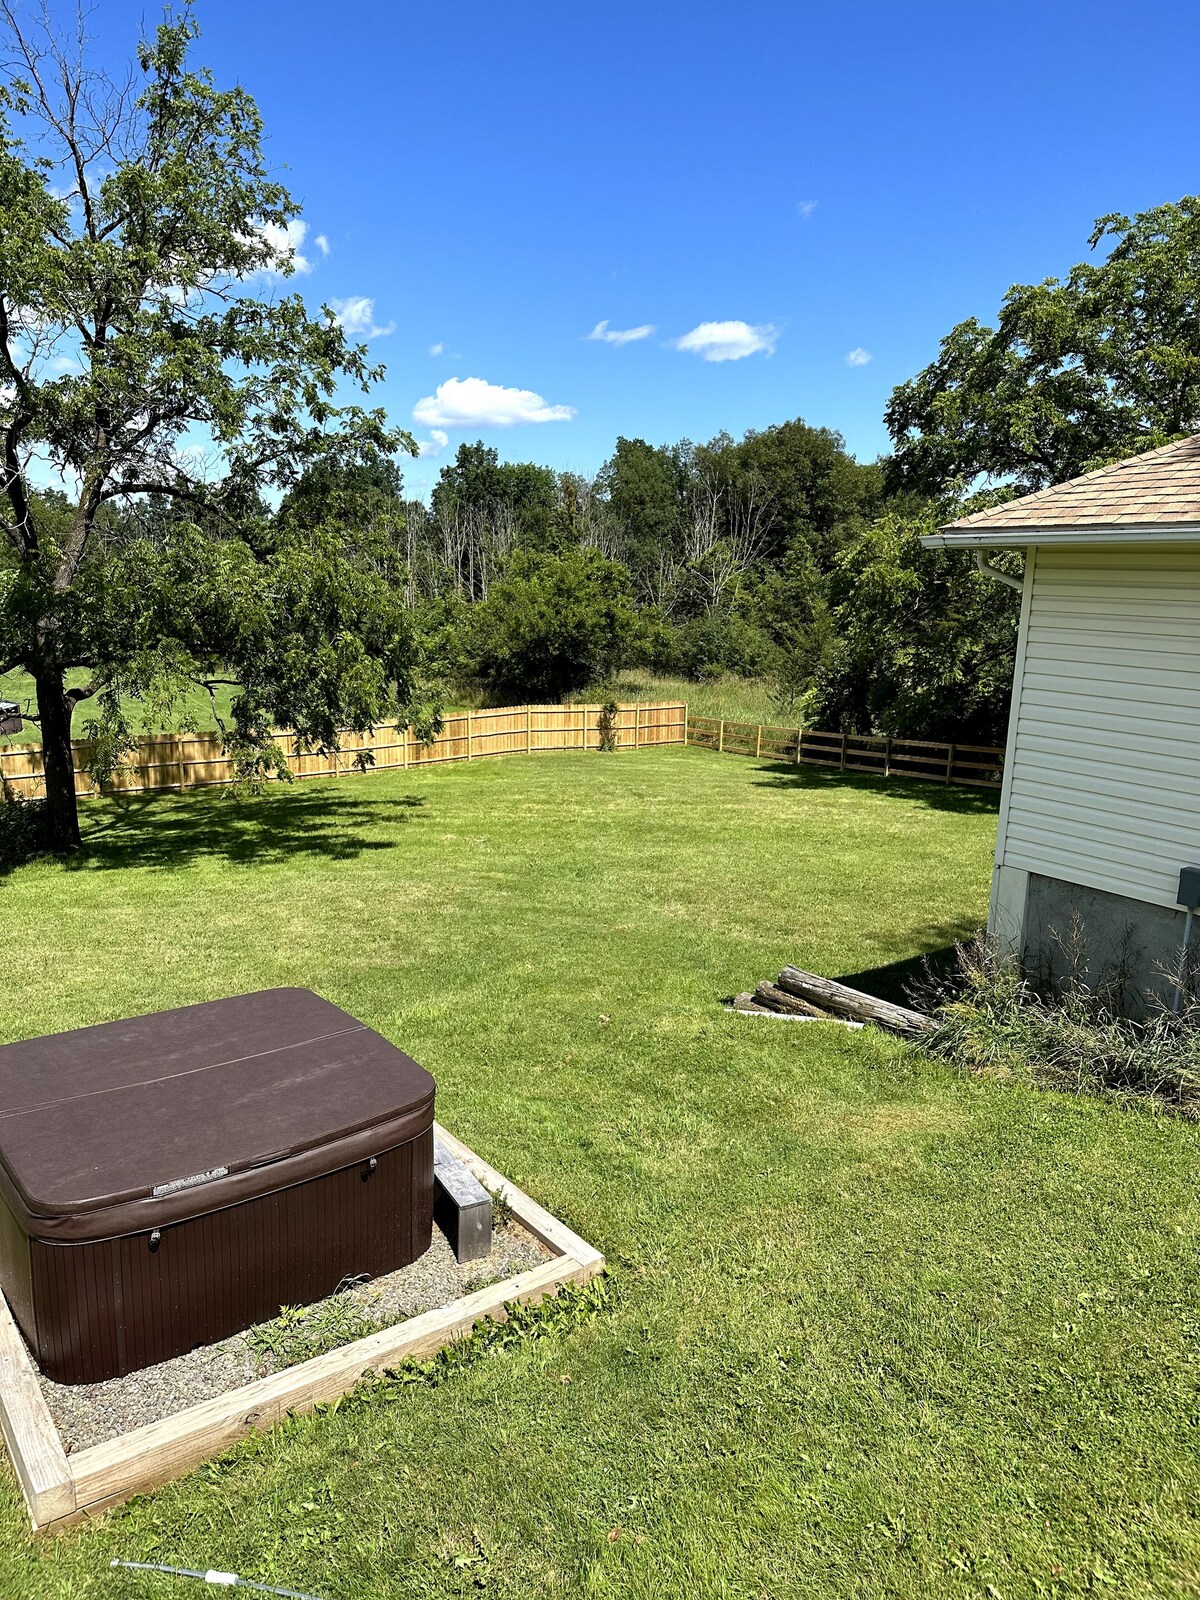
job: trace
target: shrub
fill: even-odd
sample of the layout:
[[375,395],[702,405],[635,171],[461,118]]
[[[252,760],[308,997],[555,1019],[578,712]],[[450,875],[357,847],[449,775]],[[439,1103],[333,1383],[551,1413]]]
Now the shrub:
[[505,578],[494,586],[474,618],[474,649],[477,674],[498,698],[560,700],[598,680],[609,678],[620,669],[634,626],[626,569],[591,550],[576,549],[559,556],[518,552]]
[[21,799],[6,793],[0,803],[0,868],[14,867],[45,853],[48,848],[48,831],[45,801]]
[[774,654],[770,641],[762,630],[735,615],[704,613],[675,626],[664,628],[655,640],[655,649],[650,664],[655,671],[668,676],[682,676],[697,682],[717,678],[728,672],[751,678],[762,676],[771,666]]
[[615,701],[609,700],[602,705],[597,721],[599,740],[599,750],[603,752],[615,752],[619,747],[619,733],[618,729],[619,707]]
[[1075,977],[1054,994],[1040,994],[1011,959],[1002,956],[985,939],[959,947],[957,971],[932,999],[939,1027],[924,1047],[966,1070],[1015,1078],[1068,1092],[1145,1098],[1195,1119],[1200,1119],[1200,1003],[1190,1000],[1178,1016],[1161,1009],[1140,1021],[1117,1015],[1103,986],[1095,988]]

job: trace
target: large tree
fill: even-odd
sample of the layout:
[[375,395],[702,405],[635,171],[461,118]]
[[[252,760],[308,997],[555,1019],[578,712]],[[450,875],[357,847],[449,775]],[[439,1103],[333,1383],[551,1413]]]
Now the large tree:
[[[89,731],[109,767],[129,740],[128,697],[225,676],[238,684],[230,742],[248,762],[279,760],[271,730],[286,725],[304,742],[333,745],[339,726],[365,728],[398,710],[409,697],[414,648],[398,588],[329,517],[268,516],[262,494],[287,489],[325,467],[372,466],[413,441],[387,428],[382,412],[344,403],[345,390],[367,390],[379,374],[326,310],[313,318],[298,295],[276,295],[270,285],[293,272],[299,206],[265,169],[258,112],[244,89],[221,90],[188,60],[197,31],[189,7],[142,43],[128,80],[116,82],[89,68],[84,37],[24,32],[6,0],[0,4],[8,29],[8,84],[0,90],[0,502],[0,670],[24,666],[36,682],[52,846],[68,850],[79,845],[70,741],[76,705],[92,701]],[[69,515],[47,516],[34,486],[49,471],[70,493]],[[86,682],[68,690],[70,669],[86,669]]]
[[1153,447],[1200,428],[1200,198],[1190,197],[1131,217],[1112,215],[1099,219],[1088,243],[1104,257],[1075,265],[1065,279],[1011,287],[994,328],[969,318],[945,336],[937,360],[893,392],[885,416],[896,448],[890,470],[894,482],[933,495],[982,479],[1010,482],[1025,492],[1060,482],[1106,462]]
[[[797,643],[815,673],[811,710],[817,727],[861,733],[880,732],[902,738],[1002,744],[1007,724],[1019,611],[1019,595],[977,572],[969,552],[927,551],[920,542],[958,509],[944,505],[895,502],[843,552],[830,579],[831,626],[818,609]],[[999,563],[1019,572],[1021,556],[1009,553]]]
[[761,430],[749,430],[738,443],[723,434],[696,453],[702,471],[714,471],[721,481],[748,499],[755,486],[770,509],[763,554],[768,564],[777,565],[789,550],[805,549],[823,570],[829,566],[844,543],[878,509],[882,488],[882,469],[876,464],[860,464],[847,452],[842,436],[829,428],[814,427],[799,418]]

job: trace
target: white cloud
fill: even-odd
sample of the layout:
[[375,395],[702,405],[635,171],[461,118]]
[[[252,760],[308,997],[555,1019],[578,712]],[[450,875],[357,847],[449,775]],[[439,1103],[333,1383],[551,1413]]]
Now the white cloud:
[[430,458],[440,456],[447,447],[449,442],[449,435],[443,429],[433,428],[429,440],[418,440],[419,454],[420,458]]
[[440,356],[444,353],[445,347],[444,342],[438,341],[431,345],[428,352],[430,357],[436,357]]
[[481,378],[469,377],[465,379],[452,378],[438,386],[435,395],[423,398],[415,404],[412,415],[415,421],[426,426],[459,429],[508,426],[570,420],[576,413],[573,407],[549,404],[539,395],[532,391],[490,384]]
[[330,245],[327,237],[323,234],[319,234],[314,238],[314,243],[321,252],[322,256],[327,257],[330,252]]
[[584,338],[591,341],[598,341],[619,346],[646,338],[655,331],[654,325],[647,324],[624,330],[610,329],[608,320],[606,319],[597,323],[593,330]]
[[862,367],[870,363],[872,356],[870,352],[862,347],[856,347],[848,352],[844,358],[847,365],[851,367]]
[[386,326],[376,325],[374,317],[374,300],[369,296],[353,296],[344,299],[332,298],[329,303],[335,321],[348,336],[379,337],[392,333],[395,327],[394,321]]
[[270,276],[283,276],[289,262],[296,273],[306,274],[312,271],[312,262],[302,254],[302,249],[308,230],[308,223],[300,219],[292,219],[285,226],[270,221],[258,224],[255,230],[268,246],[273,264],[258,269]]
[[740,320],[703,322],[688,333],[668,343],[676,349],[701,356],[705,361],[718,362],[742,359],[759,352],[773,355],[778,337],[778,329],[772,324],[752,325]]
[[796,203],[796,209],[798,214],[802,219],[807,220],[811,218],[818,206],[819,202],[812,199],[801,200]]
[[81,364],[73,357],[65,354],[56,356],[50,361],[50,370],[57,374],[79,374],[82,370]]

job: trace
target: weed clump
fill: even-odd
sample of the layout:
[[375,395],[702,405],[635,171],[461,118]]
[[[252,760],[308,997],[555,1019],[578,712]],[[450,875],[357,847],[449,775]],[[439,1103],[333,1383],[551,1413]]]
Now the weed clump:
[[1024,976],[1015,960],[1000,953],[991,942],[981,939],[959,946],[956,970],[922,1001],[938,1020],[938,1029],[923,1041],[923,1048],[965,1070],[1012,1078],[1070,1093],[1084,1093],[1144,1101],[1200,1121],[1200,1002],[1190,997],[1177,1015],[1161,1007],[1136,1020],[1120,1014],[1113,1005],[1111,984],[1091,985],[1078,976],[1046,993]]
[[274,1372],[326,1353],[377,1331],[384,1324],[363,1314],[342,1296],[334,1296],[311,1307],[282,1306],[277,1318],[252,1326],[246,1339],[261,1364]]
[[619,733],[618,729],[620,709],[616,702],[609,700],[602,706],[597,720],[598,740],[598,747],[601,752],[615,752],[619,747]]

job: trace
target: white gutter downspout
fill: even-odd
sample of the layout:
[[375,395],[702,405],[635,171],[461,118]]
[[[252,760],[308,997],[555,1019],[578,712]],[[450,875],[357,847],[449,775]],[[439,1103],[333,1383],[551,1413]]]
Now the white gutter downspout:
[[1023,592],[1024,584],[1023,578],[1019,578],[990,565],[987,560],[983,549],[977,547],[974,553],[975,566],[980,573],[1019,592]]

